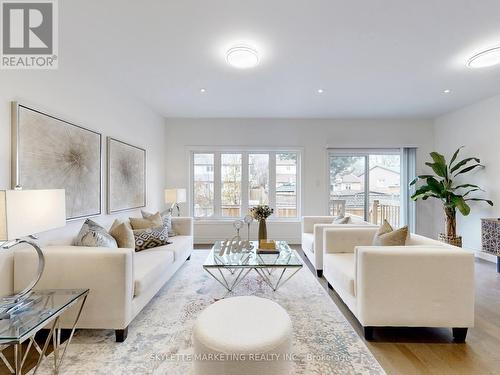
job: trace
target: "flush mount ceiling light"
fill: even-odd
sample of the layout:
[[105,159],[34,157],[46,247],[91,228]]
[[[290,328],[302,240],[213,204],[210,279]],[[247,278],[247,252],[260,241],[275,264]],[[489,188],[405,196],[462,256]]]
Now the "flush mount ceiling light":
[[226,62],[230,65],[236,68],[241,69],[246,69],[254,67],[259,64],[259,55],[256,49],[253,48],[246,45],[239,45],[231,48],[227,51],[226,56]]
[[475,55],[467,61],[467,66],[471,68],[481,68],[488,67],[500,64],[500,46],[498,47],[492,48],[481,52]]
[[446,94],[450,94],[451,93],[451,89],[446,89],[442,91],[444,92],[442,93]]
[[317,90],[318,95],[319,94],[323,94],[324,93],[324,89],[321,89],[321,88]]

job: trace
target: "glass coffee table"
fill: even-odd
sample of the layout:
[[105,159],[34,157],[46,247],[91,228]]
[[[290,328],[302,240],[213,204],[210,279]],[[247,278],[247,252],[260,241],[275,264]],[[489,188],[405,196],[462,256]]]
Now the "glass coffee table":
[[203,268],[229,292],[233,291],[234,289],[253,269],[274,292],[282,286],[301,269],[303,265],[297,252],[289,247],[286,241],[276,241],[276,253],[267,253],[258,251],[258,241],[252,241],[253,249],[248,251],[244,251],[239,253],[227,253],[227,251],[220,255],[222,248],[222,241],[217,241],[214,245],[203,266]]

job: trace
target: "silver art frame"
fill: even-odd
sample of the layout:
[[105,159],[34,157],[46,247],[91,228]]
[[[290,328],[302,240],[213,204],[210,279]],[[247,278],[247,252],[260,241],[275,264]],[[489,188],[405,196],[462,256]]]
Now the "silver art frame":
[[[107,139],[107,213],[109,214],[146,207],[147,201],[147,153],[145,149],[108,136]],[[135,185],[136,191],[121,191],[117,190],[128,184],[122,181],[118,182],[113,180],[123,180],[123,175],[122,171],[117,171],[116,164],[118,161],[113,153],[113,147],[121,147],[123,162],[119,164],[121,168],[126,168],[131,169],[125,174],[136,180],[129,185]],[[143,159],[138,161],[134,161],[132,154],[140,155]],[[125,202],[126,205],[117,207],[115,203],[117,199],[121,202]],[[129,175],[138,173],[139,177]],[[126,186],[131,190],[135,186]],[[136,199],[130,198],[136,193]],[[138,193],[142,194],[139,200]],[[126,155],[127,151],[131,155]],[[142,175],[142,181],[139,179]]]
[[[58,188],[66,190],[67,221],[102,215],[102,134],[45,112],[45,111],[14,101],[11,104],[11,132],[12,136],[11,153],[11,184],[13,189],[19,187],[29,189]],[[68,162],[65,146],[69,147],[68,141],[73,141],[84,157],[81,162]],[[72,172],[78,174],[78,168],[82,169],[91,174],[91,178],[87,180],[87,185],[67,176]],[[22,132],[24,128],[37,129],[39,136],[34,139],[30,139],[31,134]],[[43,170],[43,180],[29,174],[34,170],[39,173]],[[62,141],[50,132],[57,128],[58,135],[64,134],[65,139]],[[35,118],[38,120],[30,124],[28,119],[24,121],[23,116]],[[36,164],[28,168],[22,166],[29,164],[29,159]],[[53,180],[61,182],[52,184]],[[35,179],[36,183],[28,181]],[[87,200],[89,196],[94,198]],[[83,169],[81,163],[85,164]],[[78,189],[73,188],[78,185]]]

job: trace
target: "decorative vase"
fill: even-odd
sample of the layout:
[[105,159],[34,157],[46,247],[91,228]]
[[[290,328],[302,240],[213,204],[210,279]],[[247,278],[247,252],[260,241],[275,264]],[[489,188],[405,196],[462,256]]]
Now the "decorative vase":
[[258,239],[260,243],[260,240],[267,240],[267,233],[266,220],[264,219],[260,219],[259,222],[258,235]]
[[439,240],[448,244],[459,247],[462,247],[462,237],[456,235],[456,209],[444,206],[445,216],[445,232],[439,234]]

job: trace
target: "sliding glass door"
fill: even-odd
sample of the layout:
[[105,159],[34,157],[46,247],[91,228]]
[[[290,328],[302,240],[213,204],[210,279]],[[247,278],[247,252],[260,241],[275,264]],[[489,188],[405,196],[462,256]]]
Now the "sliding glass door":
[[[396,149],[359,150],[332,149],[329,153],[329,178],[330,182],[329,197],[329,213],[334,216],[346,214],[355,215],[375,224],[379,224],[386,220],[392,225],[397,227],[406,222],[406,218],[402,213],[401,206],[407,204],[402,199],[402,186],[406,186],[401,177],[403,175],[401,158],[402,150]],[[405,207],[402,211],[407,212]]]

